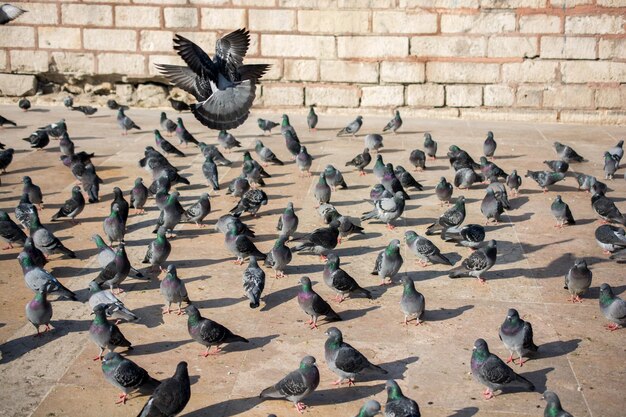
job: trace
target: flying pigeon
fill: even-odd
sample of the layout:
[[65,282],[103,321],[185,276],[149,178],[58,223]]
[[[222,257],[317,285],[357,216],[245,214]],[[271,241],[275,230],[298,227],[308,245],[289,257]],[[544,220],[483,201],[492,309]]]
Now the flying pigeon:
[[27,11],[20,8],[16,6],[9,4],[4,4],[0,6],[0,25],[4,25],[16,19],[20,16]]

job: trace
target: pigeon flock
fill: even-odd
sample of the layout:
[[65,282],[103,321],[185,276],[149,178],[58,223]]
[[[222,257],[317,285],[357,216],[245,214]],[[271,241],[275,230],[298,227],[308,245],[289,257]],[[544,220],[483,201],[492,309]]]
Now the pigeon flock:
[[[328,135],[323,131],[331,129],[311,106],[305,119],[309,132],[301,139],[286,113],[280,122],[259,118],[257,135],[238,138],[233,130],[248,119],[257,81],[269,66],[242,64],[250,38],[242,28],[219,39],[213,59],[192,42],[177,34],[174,47],[188,66],[158,65],[159,70],[173,83],[191,93],[199,103],[190,104],[170,99],[173,110],[191,113],[203,125],[216,130],[216,134],[195,133],[191,118],[171,120],[165,112],[156,112],[145,131],[131,119],[133,110],[110,99],[106,108],[117,112],[117,126],[108,120],[107,141],[132,144],[142,141],[143,153],[136,159],[129,150],[117,163],[118,181],[128,188],[112,187],[85,139],[72,139],[72,127],[65,119],[42,126],[21,141],[0,144],[0,168],[10,184],[21,181],[21,196],[2,205],[11,208],[0,211],[0,237],[15,256],[22,269],[24,282],[34,295],[25,308],[25,319],[34,326],[33,336],[44,340],[57,332],[55,308],[60,303],[81,304],[90,346],[102,384],[109,383],[119,391],[118,404],[136,400],[144,404],[138,416],[179,416],[197,390],[190,375],[198,367],[210,368],[221,356],[244,350],[250,358],[264,349],[259,339],[269,335],[251,334],[247,321],[275,321],[267,307],[279,297],[299,306],[301,317],[283,316],[280,320],[305,322],[295,337],[311,340],[299,342],[298,362],[286,358],[257,362],[255,372],[273,372],[276,384],[258,388],[254,377],[245,382],[258,391],[251,407],[262,400],[283,399],[293,403],[293,412],[306,413],[308,400],[321,404],[316,391],[329,384],[359,393],[362,381],[384,380],[385,404],[361,394],[362,407],[353,411],[356,416],[420,417],[419,388],[399,386],[405,370],[415,367],[406,357],[380,364],[380,351],[394,352],[392,339],[364,345],[358,337],[378,308],[397,312],[397,321],[384,324],[400,331],[428,332],[429,343],[438,344],[434,323],[429,330],[429,313],[444,307],[428,303],[420,288],[422,273],[444,271],[436,280],[472,277],[463,284],[470,291],[485,292],[499,262],[509,263],[510,244],[503,247],[493,234],[498,228],[516,222],[510,212],[548,192],[556,196],[544,209],[554,216],[554,232],[564,235],[577,225],[578,210],[553,190],[564,191],[556,183],[567,180],[587,195],[599,223],[594,233],[598,247],[613,262],[626,263],[626,218],[615,204],[612,181],[618,181],[624,141],[597,155],[581,155],[568,144],[553,142],[554,160],[537,161],[537,170],[518,175],[515,158],[500,158],[496,134],[486,131],[482,153],[473,155],[452,143],[437,142],[437,132],[426,132],[416,141],[414,132],[404,133],[399,110],[386,125],[372,128],[362,115]],[[483,389],[484,399],[537,390],[537,381],[520,373],[527,360],[543,361],[541,340],[545,340],[515,307],[502,312],[500,329],[474,326],[475,339],[456,378],[468,372]],[[137,328],[150,314],[167,317],[189,333],[186,340],[198,347],[199,357],[184,357],[176,349],[156,355],[176,356],[177,367],[166,370],[135,355],[147,333],[166,343],[168,335],[158,327]],[[196,268],[206,286],[212,287],[211,274],[223,270],[231,279],[226,289],[236,287],[239,297],[228,315],[215,315],[206,291],[191,286],[178,250],[181,246],[200,262]],[[588,326],[604,326],[612,332],[626,326],[626,304],[606,282],[599,285],[599,318],[589,318]],[[581,258],[566,266],[562,302],[582,303],[592,286],[593,265]],[[11,173],[14,154],[28,152],[33,161],[59,149],[59,165],[21,176]],[[85,291],[80,291],[75,281],[54,277],[68,259],[97,267]],[[77,226],[82,220],[89,223],[92,251],[78,251],[55,235],[55,231]],[[567,416],[558,398],[559,385],[544,393],[546,416]],[[146,293],[159,293],[162,311],[138,311],[126,298],[136,301]],[[56,190],[37,185],[42,176],[65,172],[68,167],[76,184],[59,183]],[[0,116],[0,134],[26,123],[32,105],[23,99],[17,105],[26,112],[23,120],[12,121]],[[63,105],[84,115],[87,124],[99,108],[74,104],[68,96]],[[347,201],[342,196],[357,182],[369,184],[358,201]],[[256,230],[258,217],[272,222],[272,233],[265,237]],[[57,206],[45,207],[51,193],[67,193],[67,201]],[[420,206],[431,204],[441,212],[437,219],[420,216]],[[351,160],[338,159],[332,145],[353,150]],[[505,361],[492,352],[497,342],[511,354]],[[592,170],[590,160],[603,159],[603,177]],[[293,337],[277,327],[272,344]],[[482,200],[467,198],[461,193],[484,189]],[[376,305],[358,316],[349,306]],[[297,197],[281,193],[290,184],[297,184]],[[231,257],[220,260],[213,245],[220,245]],[[381,236],[386,245],[374,248],[367,240]],[[287,290],[272,291],[275,282],[288,282]],[[148,173],[145,178],[129,176],[133,169]],[[286,198],[291,201],[279,208],[272,200]],[[314,145],[318,139],[325,139],[324,149]],[[409,140],[410,148],[394,149]],[[580,245],[596,245],[591,237]],[[323,380],[330,371],[337,380]],[[309,349],[325,353],[315,358]],[[71,332],[62,338],[79,337]]]

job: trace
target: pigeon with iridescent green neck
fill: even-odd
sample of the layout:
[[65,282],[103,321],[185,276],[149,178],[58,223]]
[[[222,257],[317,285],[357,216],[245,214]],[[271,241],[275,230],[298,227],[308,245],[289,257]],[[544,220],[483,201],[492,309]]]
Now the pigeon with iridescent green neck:
[[[384,250],[379,253],[375,262],[374,268],[371,274],[374,275],[378,275],[381,280],[381,285],[393,284],[393,279],[399,271],[403,264],[403,259],[400,253],[400,241],[397,239],[393,239]],[[388,277],[390,281],[386,281]]]
[[72,189],[72,194],[71,198],[67,199],[63,205],[58,211],[51,219],[53,221],[57,220],[63,217],[69,217],[73,224],[79,224],[74,218],[82,212],[85,206],[85,200],[83,196],[79,186],[74,186]]
[[555,217],[556,221],[555,227],[562,228],[565,224],[570,225],[575,225],[576,222],[567,203],[563,201],[560,195],[557,195],[554,201],[551,205],[551,214]]
[[300,307],[310,318],[307,324],[311,326],[311,329],[318,328],[317,321],[320,316],[324,316],[327,322],[340,321],[343,319],[335,312],[327,302],[312,289],[312,284],[309,277],[303,275],[300,279],[301,288],[297,296],[298,303]]
[[483,393],[485,399],[489,399],[494,397],[493,391],[501,389],[505,387],[518,387],[531,392],[535,390],[533,383],[515,372],[498,357],[490,352],[487,343],[482,339],[476,339],[470,361],[471,373],[476,380],[487,387]]
[[302,413],[306,406],[302,401],[308,396],[318,387],[320,379],[319,371],[316,365],[316,359],[312,356],[305,356],[300,363],[299,369],[291,372],[274,385],[263,390],[259,395],[260,398],[270,398],[285,399],[293,403],[298,413]]
[[491,131],[487,131],[487,136],[483,144],[483,153],[486,158],[494,159],[494,154],[496,150],[497,146],[497,142],[495,141],[493,132]]
[[48,261],[47,260],[42,251],[36,248],[31,237],[27,237],[23,246],[22,252],[29,256],[31,260],[33,265],[37,267],[43,268]]
[[77,296],[70,290],[64,286],[52,275],[41,267],[35,266],[32,260],[26,252],[23,252],[18,255],[18,260],[22,269],[24,276],[25,283],[32,291],[36,292],[46,287],[48,293],[57,292],[62,296],[75,301]]
[[519,313],[514,309],[509,309],[506,317],[500,328],[499,333],[500,339],[511,354],[505,363],[515,362],[513,355],[514,353],[518,356],[520,368],[525,362],[522,357],[527,354],[537,352],[538,348],[533,341],[533,334],[532,325],[520,318]]
[[604,326],[609,330],[613,331],[626,326],[626,301],[617,296],[615,296],[610,285],[603,283],[600,287],[599,303],[600,309],[603,314],[611,323]]
[[[220,353],[221,351],[220,345],[227,343],[234,343],[238,342],[249,343],[247,339],[233,333],[228,329],[222,325],[212,320],[202,317],[198,309],[193,304],[188,306],[185,310],[188,316],[187,328],[190,336],[197,342],[207,347],[201,355],[206,357]],[[216,345],[216,349],[210,353],[210,348]]]
[[[447,228],[459,226],[465,219],[466,215],[465,200],[464,196],[459,196],[453,206],[448,209],[432,224],[427,228],[426,235],[432,235],[440,233],[443,230]],[[444,181],[446,179],[442,177]]]
[[265,286],[265,273],[259,266],[255,256],[250,256],[248,267],[244,271],[242,280],[243,282],[244,295],[249,299],[249,304],[250,308],[259,308],[261,295]]
[[418,404],[413,400],[405,396],[397,383],[393,380],[388,380],[385,385],[387,396],[384,415],[386,417],[419,417],[421,416]]
[[35,327],[37,332],[36,337],[40,336],[39,326],[45,326],[45,332],[50,331],[50,322],[53,314],[52,305],[47,299],[47,294],[50,284],[46,282],[35,294],[34,298],[26,304],[25,311],[26,317],[31,324]]
[[306,146],[301,146],[300,151],[296,157],[296,164],[300,172],[300,176],[305,176],[310,177],[311,175],[310,169],[312,165],[313,158],[308,152]]
[[89,331],[89,335],[91,339],[100,349],[99,355],[93,358],[93,360],[102,360],[104,351],[107,347],[112,352],[118,347],[127,347],[129,351],[133,349],[131,342],[126,339],[119,329],[117,325],[109,322],[106,316],[106,307],[104,304],[100,304],[93,309],[95,317],[90,326]]
[[369,400],[362,406],[359,412],[355,417],[374,417],[381,413],[381,406],[379,402],[375,400]]
[[125,404],[128,394],[136,390],[145,395],[151,395],[160,383],[159,381],[151,377],[146,370],[142,368],[132,361],[115,352],[109,352],[103,357],[101,365],[102,371],[106,380],[115,387],[122,391],[119,395],[119,399],[115,404]]
[[573,417],[573,415],[563,409],[559,397],[554,392],[550,391],[545,391],[542,397],[547,403],[544,412],[544,417]]
[[218,134],[217,140],[220,145],[228,152],[232,149],[241,147],[241,143],[230,133],[225,130],[221,130]]
[[274,278],[283,278],[287,276],[284,273],[285,269],[292,259],[292,254],[290,249],[285,244],[289,237],[281,235],[275,242],[273,247],[267,255],[264,264],[266,266],[270,266],[275,272]]
[[255,145],[255,151],[259,157],[261,161],[263,161],[266,165],[270,163],[278,165],[285,165],[273,152],[270,148],[265,146],[260,140],[256,140]]
[[453,185],[447,181],[445,177],[441,177],[439,182],[435,188],[435,193],[441,204],[449,205],[453,192]]
[[125,245],[122,241],[118,247],[113,260],[106,265],[100,273],[94,280],[99,286],[108,286],[113,293],[115,287],[117,287],[119,292],[123,292],[119,287],[122,282],[126,279],[130,271],[131,266],[125,250]]
[[252,241],[246,235],[238,234],[234,224],[230,224],[225,237],[225,244],[228,250],[238,258],[234,262],[237,264],[242,265],[246,257],[254,256],[258,259],[262,260],[266,259],[266,255],[259,251]]
[[377,177],[378,181],[382,179],[385,172],[385,168],[386,166],[383,160],[383,159],[382,155],[378,154],[374,165],[373,168],[373,174]]
[[336,292],[335,302],[336,301],[340,303],[345,300],[347,296],[353,293],[360,293],[369,299],[373,298],[370,291],[361,287],[353,277],[340,267],[340,258],[334,253],[329,253],[324,267],[323,274],[324,281],[330,288]]
[[387,163],[384,170],[383,176],[380,180],[380,183],[384,186],[386,190],[395,195],[398,192],[402,192],[405,200],[410,200],[410,196],[406,192],[400,180],[396,176],[394,172],[393,166],[391,163]]
[[294,134],[296,133],[294,128],[293,127],[290,123],[289,117],[287,114],[283,114],[281,120],[281,134],[285,135],[285,132],[289,131],[293,133]]
[[168,265],[166,274],[160,284],[160,292],[167,303],[167,305],[162,314],[170,314],[171,310],[170,309],[172,303],[178,303],[178,308],[177,315],[182,315],[182,302],[189,304],[191,303],[184,283],[177,275],[177,270],[174,264]]
[[318,123],[318,116],[315,112],[314,109],[315,105],[311,105],[307,117],[307,124],[310,132],[311,131],[316,131],[316,127]]
[[207,156],[204,161],[202,165],[202,172],[209,185],[210,185],[213,191],[217,191],[220,189],[218,171],[217,166],[213,160],[212,156]]
[[250,229],[252,228],[243,222],[236,216],[230,214],[226,214],[219,217],[215,225],[215,230],[220,232],[225,235],[227,233],[230,226],[233,225],[235,229],[236,235],[244,235],[254,239],[255,233]]
[[123,242],[125,233],[125,224],[119,212],[119,207],[115,203],[110,212],[109,216],[104,219],[103,224],[103,229],[111,245],[115,242]]
[[383,129],[383,133],[390,130],[395,134],[400,127],[401,127],[403,122],[400,116],[400,114],[398,110],[396,110],[394,116],[387,124]]
[[282,133],[285,140],[285,146],[292,156],[295,159],[300,152],[302,146],[294,131],[290,130],[286,130]]
[[175,191],[169,195],[161,211],[160,216],[153,231],[155,234],[161,227],[172,234],[174,229],[181,221],[185,211],[179,201],[179,193]]
[[242,173],[251,185],[265,186],[266,185],[263,179],[263,172],[265,172],[261,166],[257,162],[253,160],[249,152],[245,151],[243,158]]
[[[97,258],[99,264],[102,269],[106,268],[108,264],[114,260],[116,252],[110,247],[106,244],[100,235],[94,234],[91,239],[96,245],[98,251]],[[143,278],[143,274],[131,266],[130,273],[136,278]]]
[[299,219],[294,210],[293,203],[289,202],[286,208],[283,213],[279,218],[278,223],[276,229],[280,232],[279,235],[284,236],[288,238],[292,237],[295,233],[297,229],[299,223]]
[[199,142],[195,138],[186,128],[183,123],[182,118],[178,117],[175,132],[179,140],[179,144],[185,144],[186,147],[191,143],[198,146]]
[[8,244],[8,246],[2,249],[12,249],[14,244],[22,246],[24,245],[27,237],[23,231],[9,216],[6,212],[0,210],[0,239]]
[[144,264],[150,264],[152,269],[156,267],[163,271],[162,264],[165,263],[171,251],[171,245],[167,239],[165,230],[162,226],[157,232],[156,239],[149,244],[146,254],[142,262]]
[[262,130],[264,134],[268,132],[271,136],[271,130],[280,124],[266,119],[259,118],[258,117],[257,122],[258,127]]
[[437,142],[432,139],[432,135],[428,132],[424,133],[424,141],[423,145],[425,152],[430,159],[435,160],[436,160],[437,146],[438,146]]
[[341,172],[332,165],[327,165],[324,171],[325,178],[328,184],[334,192],[338,186],[344,189],[349,188],[345,181]]
[[416,323],[414,324],[417,326],[421,324],[420,318],[421,319],[425,310],[425,299],[423,295],[416,290],[412,279],[405,275],[401,279],[403,286],[403,291],[400,302],[401,309],[404,314],[404,325],[408,324],[409,317],[415,316]]
[[439,248],[434,243],[428,239],[419,235],[413,231],[407,231],[405,234],[405,239],[407,246],[418,257],[418,261],[423,267],[429,264],[435,264],[452,265],[451,261],[441,253]]
[[328,183],[326,179],[325,172],[321,172],[318,183],[314,186],[313,195],[318,204],[319,205],[329,203],[331,198],[332,190]]
[[41,225],[37,211],[33,211],[30,217],[30,234],[36,247],[42,251],[46,255],[50,255],[54,253],[61,253],[71,258],[77,258],[74,252],[64,246],[62,242],[51,232],[48,229]]
[[345,163],[345,166],[353,166],[357,168],[360,176],[366,175],[364,168],[372,161],[371,155],[368,148],[366,147],[361,154],[359,154],[352,159],[352,160]]
[[337,327],[330,327],[325,333],[328,337],[325,343],[324,349],[326,362],[331,371],[338,375],[340,378],[331,384],[340,386],[344,380],[348,380],[348,386],[353,385],[355,378],[359,375],[368,373],[387,374],[388,372],[382,368],[373,364],[360,352],[349,344],[344,342],[342,333]]

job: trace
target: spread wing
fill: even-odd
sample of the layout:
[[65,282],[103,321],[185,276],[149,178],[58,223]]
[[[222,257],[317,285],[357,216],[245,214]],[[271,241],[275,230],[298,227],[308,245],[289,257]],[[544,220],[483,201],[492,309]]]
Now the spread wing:
[[165,64],[155,64],[155,67],[171,82],[180,88],[191,94],[199,101],[204,100],[212,94],[210,83],[206,82],[188,67]]
[[205,75],[215,80],[216,74],[216,67],[207,54],[196,44],[183,36],[176,34],[174,38],[174,48],[191,70],[198,75]]
[[238,29],[217,40],[215,52],[217,57],[226,62],[229,70],[233,72],[243,64],[243,59],[247,52],[250,42],[249,32],[245,29]]

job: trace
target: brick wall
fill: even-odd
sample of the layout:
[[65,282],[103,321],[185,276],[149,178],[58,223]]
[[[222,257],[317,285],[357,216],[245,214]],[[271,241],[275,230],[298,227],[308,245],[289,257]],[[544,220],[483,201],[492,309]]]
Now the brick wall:
[[406,107],[409,112],[457,117],[477,117],[486,112],[493,116],[550,120],[622,120],[626,106],[626,0],[102,0],[16,3],[30,11],[11,24],[0,27],[0,72],[23,74],[66,74],[71,81],[86,75],[129,75],[119,80],[156,80],[154,62],[179,63],[172,51],[172,35],[179,32],[211,50],[217,37],[233,28],[248,27],[253,35],[248,62],[268,62],[274,65],[265,78],[257,104],[272,107],[300,106],[314,103],[321,107],[363,107],[368,109]]

